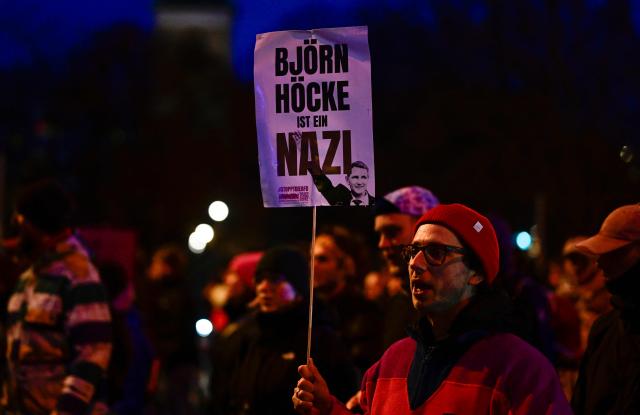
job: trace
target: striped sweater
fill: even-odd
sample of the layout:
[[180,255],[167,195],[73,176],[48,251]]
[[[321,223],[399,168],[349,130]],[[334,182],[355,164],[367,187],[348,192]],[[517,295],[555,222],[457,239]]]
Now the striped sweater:
[[106,412],[104,384],[106,371],[111,353],[111,320],[106,293],[97,272],[80,243],[73,236],[55,246],[55,251],[42,258],[22,274],[8,305],[7,340],[7,354],[9,374],[8,389],[10,407],[23,413],[36,414],[96,414]]

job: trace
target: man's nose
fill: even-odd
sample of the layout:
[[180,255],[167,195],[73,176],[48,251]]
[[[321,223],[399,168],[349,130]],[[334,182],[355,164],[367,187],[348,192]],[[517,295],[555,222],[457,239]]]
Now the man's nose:
[[418,274],[421,274],[425,272],[427,268],[427,264],[425,260],[424,255],[420,250],[416,255],[409,260],[409,267],[410,271],[413,271]]
[[261,291],[263,292],[268,290],[271,289],[271,282],[267,279],[262,279],[256,286],[256,290],[260,292]]
[[378,244],[378,248],[385,248],[390,247],[394,244],[392,244],[392,239],[382,234],[381,234],[379,238]]

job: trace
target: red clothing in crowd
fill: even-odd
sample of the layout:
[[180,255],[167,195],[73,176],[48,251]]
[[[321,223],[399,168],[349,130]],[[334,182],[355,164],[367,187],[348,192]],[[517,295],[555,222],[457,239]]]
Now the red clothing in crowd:
[[[572,414],[571,410],[564,396],[554,369],[547,359],[538,351],[516,336],[509,334],[495,334],[479,340],[463,354],[437,389],[429,398],[414,410],[410,409],[407,380],[417,343],[409,337],[397,342],[389,348],[378,362],[367,371],[363,380],[361,404],[364,414],[378,415],[469,414]],[[345,415],[350,413],[335,397],[331,415]]]

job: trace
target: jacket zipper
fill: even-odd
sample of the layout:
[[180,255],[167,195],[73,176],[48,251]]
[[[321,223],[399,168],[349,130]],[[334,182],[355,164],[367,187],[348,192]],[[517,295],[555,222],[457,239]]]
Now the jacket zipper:
[[418,381],[417,388],[414,389],[413,394],[411,398],[411,407],[416,409],[416,405],[418,398],[418,394],[422,388],[422,384],[426,374],[427,364],[431,357],[435,349],[435,346],[428,346],[425,351],[425,355],[421,361],[420,374]]

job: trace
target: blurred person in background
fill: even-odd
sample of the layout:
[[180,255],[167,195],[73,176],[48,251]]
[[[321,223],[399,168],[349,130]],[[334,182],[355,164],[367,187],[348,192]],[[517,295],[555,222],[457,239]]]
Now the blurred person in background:
[[385,269],[382,271],[371,271],[365,276],[363,284],[363,295],[369,300],[378,303],[382,306],[387,299],[387,293],[386,289],[389,277]]
[[493,287],[504,290],[510,297],[514,306],[514,315],[517,335],[535,347],[548,358],[551,362],[555,363],[556,357],[555,337],[553,331],[551,320],[551,307],[549,301],[547,288],[538,282],[530,275],[519,269],[516,263],[511,227],[506,220],[493,213],[489,218],[496,232],[500,251],[500,267]]
[[362,373],[379,358],[382,352],[381,312],[375,303],[366,299],[362,293],[361,288],[365,270],[368,266],[368,254],[365,243],[360,236],[342,226],[334,225],[323,228],[318,233],[314,250],[314,282],[317,295],[328,307],[335,327],[346,344],[353,361]]
[[586,350],[581,363],[578,378],[572,400],[572,406],[576,414],[640,414],[640,204],[621,206],[611,212],[604,221],[598,234],[575,244],[578,250],[597,258],[597,263],[603,273],[607,290],[612,294],[611,301],[613,309],[598,318],[593,324],[590,331]]
[[[412,300],[421,317],[410,338],[405,338],[392,345],[378,362],[368,370],[362,383],[361,408],[364,414],[483,414],[570,414],[571,410],[564,396],[552,365],[540,352],[518,337],[511,334],[510,303],[508,296],[490,288],[499,268],[499,251],[497,239],[491,221],[463,204],[437,205],[417,221],[413,242],[402,250],[409,263]],[[301,376],[291,398],[295,408],[300,414],[335,415],[352,413],[332,395],[318,368],[311,362],[298,368]]]
[[417,314],[411,303],[411,299],[408,291],[409,281],[408,268],[401,254],[402,247],[411,243],[413,235],[413,228],[417,220],[430,209],[440,204],[438,198],[428,189],[417,186],[410,186],[397,189],[376,200],[374,230],[379,236],[378,247],[385,261],[386,269],[389,275],[386,286],[387,299],[384,305],[383,340],[383,350],[396,341],[407,336],[407,328],[417,320]]
[[140,295],[143,314],[143,322],[153,346],[159,366],[157,389],[149,410],[154,414],[193,414],[195,409],[197,374],[197,352],[194,325],[196,320],[194,306],[186,273],[187,257],[183,249],[170,245],[158,249],[152,257]]
[[143,413],[150,383],[152,364],[154,356],[150,341],[143,331],[141,316],[135,305],[135,296],[132,282],[128,278],[124,269],[120,264],[113,262],[105,262],[99,266],[100,274],[107,291],[112,315],[113,337],[113,351],[108,370],[109,402],[110,413],[117,415],[138,415]]
[[237,321],[245,315],[249,311],[252,301],[255,297],[254,277],[256,266],[263,254],[262,252],[246,252],[234,256],[230,261],[225,272],[221,283],[209,283],[205,289],[205,296],[211,307],[210,320],[213,324],[216,331],[221,332],[229,324]]
[[[302,252],[293,248],[282,246],[267,250],[258,263],[255,275],[256,298],[257,308],[243,320],[226,328],[216,339],[213,354],[213,372],[211,378],[212,413],[219,415],[281,415],[294,414],[289,397],[290,391],[298,378],[297,367],[306,361],[308,312],[309,272],[308,262]],[[329,323],[326,312],[316,304],[313,316],[313,330],[311,352],[317,363],[327,375],[327,381],[342,399],[349,397],[357,390],[356,372],[343,345]]]
[[6,339],[7,307],[8,301],[20,276],[30,265],[23,258],[19,258],[20,253],[18,251],[17,239],[12,236],[1,241],[0,250],[0,339],[3,339],[0,343],[0,382],[3,382],[7,377],[6,343],[4,339]]
[[547,280],[552,290],[548,294],[551,311],[551,323],[555,338],[556,366],[562,387],[568,400],[572,397],[574,385],[577,378],[579,360],[581,356],[580,331],[580,319],[576,307],[575,285],[570,280],[563,268],[562,260],[551,260]]
[[588,238],[584,236],[577,236],[567,240],[563,248],[563,269],[571,284],[576,303],[576,307],[580,320],[580,344],[579,355],[580,357],[586,348],[589,332],[596,319],[601,315],[608,312],[612,309],[611,302],[611,295],[605,285],[606,281],[603,273],[596,261],[596,257],[580,249],[576,245]]
[[555,292],[550,295],[550,303],[552,307],[552,318],[554,330],[556,336],[557,362],[558,372],[567,397],[571,399],[578,374],[579,363],[586,348],[588,339],[588,335],[592,325],[599,316],[611,310],[610,295],[605,286],[605,279],[602,271],[598,266],[595,257],[578,249],[575,244],[587,240],[587,236],[576,236],[568,239],[563,246],[561,268],[555,278]]
[[8,365],[8,378],[4,388],[3,407],[8,414],[97,414],[106,412],[106,373],[112,349],[111,319],[107,297],[97,270],[91,262],[87,251],[73,234],[71,226],[73,204],[67,192],[55,180],[45,179],[23,189],[16,202],[14,218],[19,230],[19,249],[32,265],[21,275],[8,304],[8,320],[6,338]]

